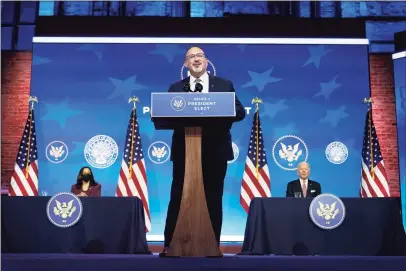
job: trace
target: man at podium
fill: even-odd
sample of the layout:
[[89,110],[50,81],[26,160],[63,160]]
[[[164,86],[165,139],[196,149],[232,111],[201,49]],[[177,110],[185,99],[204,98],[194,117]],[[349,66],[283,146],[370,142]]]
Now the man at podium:
[[[203,181],[208,210],[217,242],[219,245],[222,223],[222,201],[224,181],[227,168],[227,161],[232,160],[234,157],[232,146],[232,141],[230,130],[233,122],[242,121],[245,116],[245,111],[236,95],[236,118],[218,119],[210,120],[210,124],[202,127],[202,161]],[[208,74],[207,71],[208,62],[204,52],[200,47],[190,47],[186,54],[184,65],[187,67],[190,73],[189,77],[174,83],[170,86],[168,92],[235,92],[233,85],[230,81]],[[185,171],[185,138],[184,129],[175,129],[172,137],[171,156],[171,161],[173,161],[173,178],[164,234],[165,235],[164,250],[160,255],[165,255],[172,239],[177,220],[181,202]]]

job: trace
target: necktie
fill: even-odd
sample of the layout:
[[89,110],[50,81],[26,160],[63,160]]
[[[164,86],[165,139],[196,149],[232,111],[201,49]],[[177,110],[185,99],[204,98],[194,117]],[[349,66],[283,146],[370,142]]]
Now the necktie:
[[195,80],[195,88],[194,92],[202,92],[203,88],[203,86],[199,83],[202,82],[202,80],[198,78]]
[[302,183],[302,188],[303,196],[306,197],[307,192],[307,188],[305,182]]

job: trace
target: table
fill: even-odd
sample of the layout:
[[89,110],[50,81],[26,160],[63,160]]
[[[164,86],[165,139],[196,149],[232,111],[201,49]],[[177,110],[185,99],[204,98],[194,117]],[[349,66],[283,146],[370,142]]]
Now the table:
[[46,212],[46,207],[50,197],[17,197],[1,196],[2,218],[2,253],[98,253],[121,254],[150,254],[146,238],[142,201],[136,197],[82,197],[83,213],[81,218],[74,226],[67,228],[60,228],[52,224],[48,219]]
[[346,208],[346,216],[342,224],[337,228],[330,230],[322,230],[314,224],[309,215],[309,208],[312,198],[255,198],[251,203],[247,220],[245,235],[241,255],[260,255],[267,254],[286,255],[299,254],[307,250],[309,254],[314,255],[406,255],[406,236],[402,224],[401,219],[399,198],[341,198]]

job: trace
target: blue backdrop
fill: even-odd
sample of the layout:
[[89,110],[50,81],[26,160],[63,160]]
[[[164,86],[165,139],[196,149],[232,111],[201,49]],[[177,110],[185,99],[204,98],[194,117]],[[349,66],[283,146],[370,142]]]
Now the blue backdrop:
[[[251,102],[254,97],[260,97],[265,102],[260,107],[264,143],[271,175],[271,192],[273,197],[284,197],[287,182],[296,179],[295,165],[306,159],[311,165],[311,178],[321,183],[323,192],[330,192],[342,197],[358,197],[361,175],[361,154],[366,108],[361,100],[370,96],[368,66],[367,45],[313,44],[272,44],[273,40],[269,38],[269,44],[227,44],[227,40],[220,44],[202,44],[203,48],[210,62],[209,71],[213,74],[232,80],[238,96],[248,112],[246,119],[234,125],[232,131],[236,160],[229,164],[225,184],[222,240],[242,240],[247,216],[239,202],[239,196],[254,108]],[[172,133],[168,131],[155,131],[148,114],[150,93],[167,91],[170,84],[187,76],[187,70],[182,68],[185,53],[190,44],[177,43],[175,38],[172,44],[138,43],[137,38],[123,43],[85,43],[87,41],[58,43],[34,42],[31,95],[38,96],[39,103],[36,107],[36,124],[39,154],[39,190],[41,195],[53,195],[58,192],[69,190],[82,166],[91,165],[98,182],[102,184],[102,196],[114,196],[116,188],[128,122],[132,106],[127,101],[132,94],[140,98],[137,112],[146,164],[152,225],[152,230],[148,235],[149,240],[162,240],[171,183],[172,164],[169,160],[169,151],[160,156],[152,152],[152,146],[169,148]],[[297,144],[298,149],[292,161],[284,160],[279,154],[283,144],[288,148]],[[110,144],[98,150],[101,159],[91,159],[100,134]],[[59,149],[51,154],[51,148],[64,147],[64,154]]]
[[406,230],[406,152],[405,154],[406,147],[406,56],[394,60],[394,72],[395,86],[396,104],[397,124],[398,140],[399,158],[400,180],[401,199],[402,203],[403,215],[403,224]]

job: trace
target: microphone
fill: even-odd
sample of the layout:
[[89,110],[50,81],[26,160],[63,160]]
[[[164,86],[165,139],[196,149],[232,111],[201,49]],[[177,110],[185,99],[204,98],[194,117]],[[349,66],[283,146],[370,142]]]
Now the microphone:
[[200,83],[196,83],[195,87],[195,91],[193,92],[202,92],[203,88],[203,87]]
[[187,83],[183,86],[183,90],[186,92],[191,92],[190,85],[191,84]]

